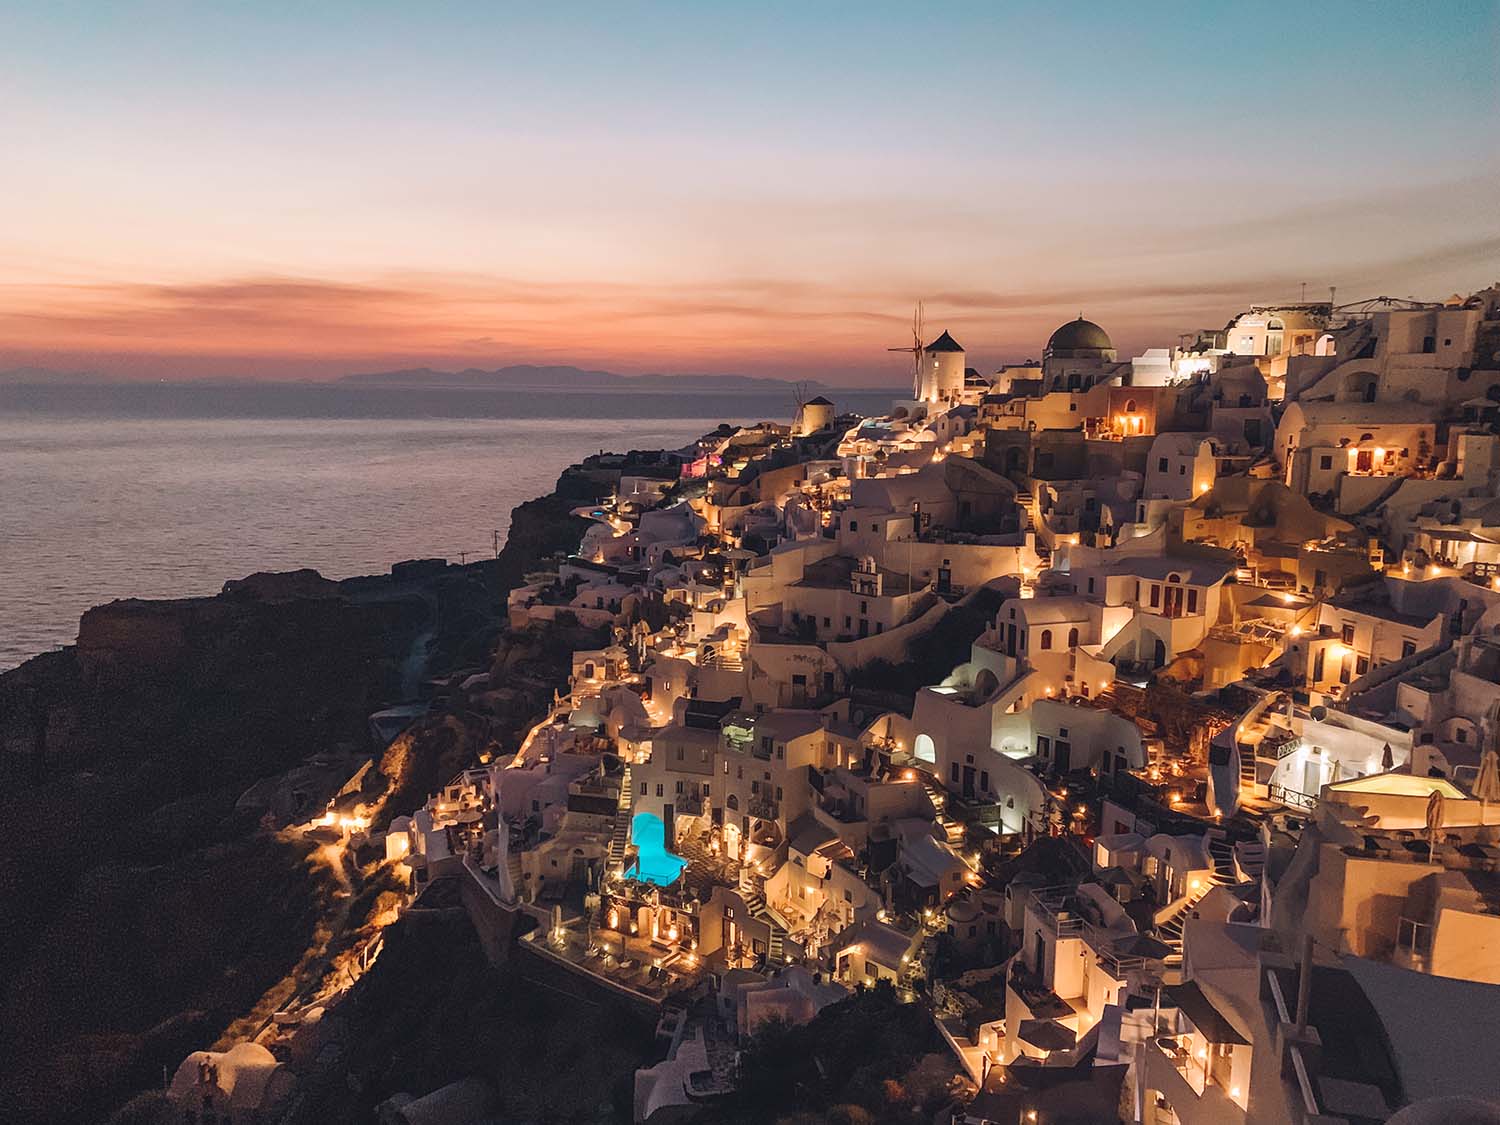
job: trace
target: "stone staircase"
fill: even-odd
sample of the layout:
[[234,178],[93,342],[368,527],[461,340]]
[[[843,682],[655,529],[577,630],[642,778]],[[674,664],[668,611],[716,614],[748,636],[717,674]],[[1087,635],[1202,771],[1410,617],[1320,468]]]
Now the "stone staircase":
[[768,925],[770,933],[767,957],[768,964],[773,966],[785,964],[785,940],[787,932],[770,910],[761,888],[758,884],[743,892],[743,896],[752,916]]
[[618,863],[623,863],[628,842],[633,804],[633,787],[631,766],[627,763],[624,767],[621,795],[608,851],[608,859],[611,867]]
[[1157,937],[1172,949],[1172,953],[1165,961],[1169,969],[1180,968],[1182,962],[1183,934],[1186,922],[1201,899],[1217,886],[1230,886],[1239,883],[1234,863],[1233,847],[1223,837],[1210,840],[1209,851],[1214,863],[1214,870],[1204,885],[1196,892],[1185,897],[1171,915],[1156,924]]
[[948,793],[930,774],[923,772],[922,776],[924,788],[937,814],[937,819],[945,834],[945,838],[950,845],[957,847],[965,843],[966,831],[964,824],[951,816],[948,811]]
[[507,857],[507,869],[510,879],[510,884],[516,895],[520,898],[523,879],[521,854],[517,851],[510,851]]
[[1256,794],[1257,772],[1256,759],[1252,748],[1242,743],[1238,748],[1239,768],[1239,796],[1242,804],[1247,798],[1253,798]]
[[1034,532],[1036,528],[1034,506],[1034,498],[1030,490],[1017,493],[1016,503],[1021,510],[1022,516],[1021,533]]
[[1248,841],[1242,841],[1234,846],[1234,854],[1238,871],[1244,875],[1247,880],[1258,880],[1263,876],[1266,860],[1266,848],[1260,839]]

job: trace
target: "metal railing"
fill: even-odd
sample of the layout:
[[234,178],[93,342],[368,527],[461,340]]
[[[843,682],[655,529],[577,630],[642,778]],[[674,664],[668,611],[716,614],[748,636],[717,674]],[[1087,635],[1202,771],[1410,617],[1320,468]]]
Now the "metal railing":
[[1281,803],[1290,807],[1312,812],[1317,806],[1318,798],[1299,791],[1280,785],[1273,784],[1268,787],[1268,797],[1271,801]]
[[1145,963],[1145,958],[1135,955],[1119,956],[1113,952],[1114,936],[1080,916],[1062,911],[1071,888],[1055,887],[1032,890],[1032,897],[1044,924],[1059,938],[1080,937],[1089,947],[1100,964],[1116,979],[1122,979],[1126,973],[1141,968]]

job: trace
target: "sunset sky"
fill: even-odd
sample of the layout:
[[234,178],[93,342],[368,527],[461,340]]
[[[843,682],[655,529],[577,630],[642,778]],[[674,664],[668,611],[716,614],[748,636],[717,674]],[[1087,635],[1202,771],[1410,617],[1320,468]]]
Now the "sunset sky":
[[1038,353],[1051,327],[1081,312],[1106,326],[1123,352],[1173,343],[1178,332],[1218,324],[1249,302],[1314,298],[1463,293],[1500,279],[1500,0],[1394,4],[832,4],[181,3],[0,3],[0,369],[28,364],[145,377],[324,377],[385,367],[573,363],[628,372],[734,372],[899,385],[913,300],[926,298],[930,326],[951,328],[980,368]]

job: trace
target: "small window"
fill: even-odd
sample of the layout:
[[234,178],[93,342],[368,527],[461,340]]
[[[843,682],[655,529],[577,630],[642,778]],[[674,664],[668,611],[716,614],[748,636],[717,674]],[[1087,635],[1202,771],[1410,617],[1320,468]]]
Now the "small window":
[[1405,658],[1415,654],[1416,650],[1416,645],[1414,641],[1408,640],[1403,640],[1401,650],[1401,657]]
[[1169,471],[1169,462],[1167,457],[1160,457],[1158,463],[1158,472],[1165,473]]
[[656,797],[660,798],[664,796],[663,784],[659,783],[655,785],[655,793]]
[[858,530],[858,522],[854,520],[850,520],[849,528],[852,532]]
[[[647,796],[649,783],[644,781],[640,785],[640,796]],[[726,772],[727,770],[727,761],[726,763]]]
[[1355,629],[1353,623],[1342,623],[1341,639],[1344,644],[1353,644]]
[[1150,608],[1159,608],[1161,601],[1161,589],[1159,585],[1154,584],[1151,586],[1150,599]]
[[1323,455],[1320,459],[1320,469],[1323,471],[1328,471],[1332,469],[1333,459],[1331,455]]
[[1040,637],[1040,648],[1043,650],[1050,650],[1052,646],[1052,635],[1051,630],[1042,630]]

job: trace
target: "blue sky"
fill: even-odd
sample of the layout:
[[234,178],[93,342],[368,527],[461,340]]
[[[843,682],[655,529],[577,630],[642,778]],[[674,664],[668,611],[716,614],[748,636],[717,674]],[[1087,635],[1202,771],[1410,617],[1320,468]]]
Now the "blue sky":
[[1084,310],[1128,349],[1163,343],[1254,302],[1324,294],[1441,296],[1500,277],[1500,2],[1431,4],[732,5],[30,4],[0,6],[0,148],[12,155],[0,201],[11,220],[0,229],[0,362],[64,362],[139,372],[333,374],[387,360],[448,366],[534,360],[599,364],[623,370],[736,370],[852,380],[900,379],[899,360],[882,353],[920,296],[984,364],[1036,352],[1055,321]]

